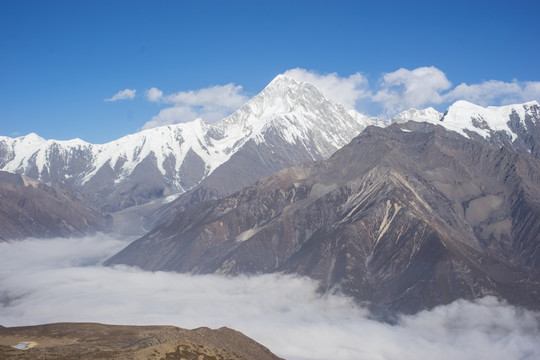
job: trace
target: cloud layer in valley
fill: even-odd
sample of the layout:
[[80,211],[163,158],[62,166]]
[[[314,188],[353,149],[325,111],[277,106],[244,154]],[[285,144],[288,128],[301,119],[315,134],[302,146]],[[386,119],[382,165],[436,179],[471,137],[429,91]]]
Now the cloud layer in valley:
[[512,358],[533,359],[540,358],[540,314],[506,305],[493,298],[486,298],[473,302],[459,301],[411,316],[402,316],[394,326],[370,319],[368,311],[353,304],[350,299],[336,295],[318,295],[316,283],[309,279],[277,274],[228,278],[214,275],[194,276],[184,274],[143,271],[123,266],[108,268],[99,265],[103,260],[126,245],[126,241],[100,235],[86,238],[72,239],[29,240],[0,244],[0,325],[9,326],[65,321],[93,321],[117,324],[170,324],[186,328],[227,326],[239,330],[267,346],[278,355],[290,360],[317,359],[411,359],[427,358],[448,359],[508,359]]

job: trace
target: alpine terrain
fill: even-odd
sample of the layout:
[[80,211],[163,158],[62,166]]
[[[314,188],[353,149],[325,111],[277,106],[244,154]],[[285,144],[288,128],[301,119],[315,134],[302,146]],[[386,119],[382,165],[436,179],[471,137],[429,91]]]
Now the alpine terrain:
[[[281,272],[307,275],[319,281],[322,291],[341,291],[380,310],[412,312],[457,300],[493,295],[519,305],[540,309],[540,132],[540,107],[537,102],[486,108],[462,100],[452,104],[444,114],[432,109],[402,111],[388,122],[363,116],[329,100],[315,86],[280,74],[260,93],[230,116],[213,125],[200,120],[150,129],[98,146],[77,139],[68,141],[45,140],[34,134],[16,138],[0,137],[0,168],[8,173],[2,177],[9,180],[1,201],[5,238],[33,235],[32,230],[65,236],[93,229],[113,229],[144,235],[107,261],[107,265],[128,264],[151,270],[228,274]],[[45,208],[65,210],[44,212]]]
[[104,231],[108,229],[110,219],[102,216],[96,211],[84,203],[80,195],[68,186],[58,183],[50,186],[21,175],[0,171],[0,242],[9,239],[19,239],[29,237],[50,237],[59,236],[63,237],[78,236],[98,231]]
[[[484,108],[465,102],[456,102],[443,116],[431,110],[403,112],[396,123],[385,128],[370,126],[327,160],[308,163],[283,170],[225,198],[199,203],[180,212],[110,259],[107,264],[128,264],[151,270],[227,274],[281,272],[307,275],[319,281],[323,291],[341,291],[377,309],[413,312],[462,298],[471,299],[487,295],[495,295],[512,303],[538,309],[540,304],[540,161],[536,156],[540,116],[537,102],[494,108]],[[421,122],[405,122],[408,118],[421,117]]]

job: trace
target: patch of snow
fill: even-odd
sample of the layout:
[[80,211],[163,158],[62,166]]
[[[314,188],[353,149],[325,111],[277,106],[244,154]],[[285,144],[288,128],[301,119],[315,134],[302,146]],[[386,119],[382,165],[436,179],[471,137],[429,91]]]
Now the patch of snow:
[[178,193],[176,194],[170,195],[166,197],[162,200],[162,203],[165,204],[172,202],[178,198],[183,193]]

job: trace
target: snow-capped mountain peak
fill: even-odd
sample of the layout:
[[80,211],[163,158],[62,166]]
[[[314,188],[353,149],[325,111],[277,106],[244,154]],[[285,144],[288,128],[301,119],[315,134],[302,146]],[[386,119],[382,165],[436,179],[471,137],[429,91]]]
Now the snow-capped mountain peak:
[[[441,120],[442,125],[467,137],[465,130],[477,133],[485,139],[491,136],[493,132],[498,132],[502,131],[508,135],[512,141],[516,139],[518,135],[515,131],[516,126],[520,125],[526,129],[527,127],[526,119],[529,118],[534,121],[538,121],[539,106],[537,101],[533,101],[522,104],[516,104],[501,106],[495,106],[483,107],[464,100],[460,100],[451,105]],[[510,124],[514,122],[513,126]]]
[[444,115],[431,107],[423,110],[411,109],[400,113],[393,117],[392,122],[403,123],[410,120],[420,122],[427,122],[441,125],[448,129],[456,132],[468,138],[474,132],[486,140],[490,139],[494,136],[499,137],[504,135],[511,143],[519,137],[519,133],[525,134],[531,124],[536,125],[540,120],[540,107],[537,101],[532,101],[521,104],[516,104],[500,106],[493,106],[485,107],[463,100],[459,100],[452,104],[447,110]]
[[242,132],[249,133],[248,138],[260,143],[266,141],[265,134],[270,131],[278,132],[291,143],[314,141],[313,159],[326,157],[345,144],[368,125],[373,123],[372,119],[357,113],[353,115],[342,106],[330,100],[312,84],[298,81],[286,75],[278,75],[261,92],[229,117],[214,125],[215,130],[221,133],[240,133],[240,127]]
[[[105,144],[89,144],[80,140],[60,141],[43,139],[34,134],[19,138],[0,137],[0,169],[24,174],[42,181],[62,181],[83,189],[93,196],[116,202],[111,208],[115,209],[146,201],[150,198],[188,190],[230,159],[238,151],[250,141],[259,146],[263,145],[272,149],[266,155],[280,158],[279,166],[292,166],[297,161],[326,158],[347,143],[373,121],[357,113],[353,114],[327,98],[312,84],[297,81],[285,75],[279,75],[268,84],[263,91],[230,116],[214,124],[208,124],[199,119],[186,123],[158,127],[131,134]],[[121,198],[133,191],[145,194],[135,200],[120,200],[111,194],[119,193]],[[268,163],[276,163],[271,159],[267,159]],[[288,153],[280,155],[280,150]]]

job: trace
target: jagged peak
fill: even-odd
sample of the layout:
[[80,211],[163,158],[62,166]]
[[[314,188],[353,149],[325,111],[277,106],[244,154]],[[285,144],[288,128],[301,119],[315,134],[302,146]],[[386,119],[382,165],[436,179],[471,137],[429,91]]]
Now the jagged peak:
[[284,74],[278,74],[267,86],[267,87],[271,86],[286,85],[296,85],[301,83],[292,77]]
[[33,132],[23,136],[17,137],[16,139],[23,141],[27,140],[31,142],[45,142],[46,140],[35,133]]
[[77,138],[66,140],[46,139],[33,132],[32,133],[14,138],[6,136],[0,136],[0,140],[6,141],[9,143],[23,143],[35,145],[46,144],[56,144],[61,146],[65,145],[66,146],[88,145],[90,144],[81,139]]
[[517,114],[521,122],[526,126],[524,122],[526,115],[530,108],[538,106],[536,101],[527,102],[527,103],[485,107],[463,100],[459,100],[450,106],[441,120],[444,126],[461,134],[468,137],[463,130],[473,131],[485,138],[491,135],[491,131],[503,131],[507,133],[512,141],[517,138],[517,134],[509,127],[508,123],[512,114]]
[[288,75],[280,74],[273,79],[262,91],[247,103],[256,102],[265,99],[272,98],[278,101],[284,101],[282,100],[291,101],[307,94],[310,94],[310,98],[327,98],[322,91],[312,84],[308,82],[300,81]]

